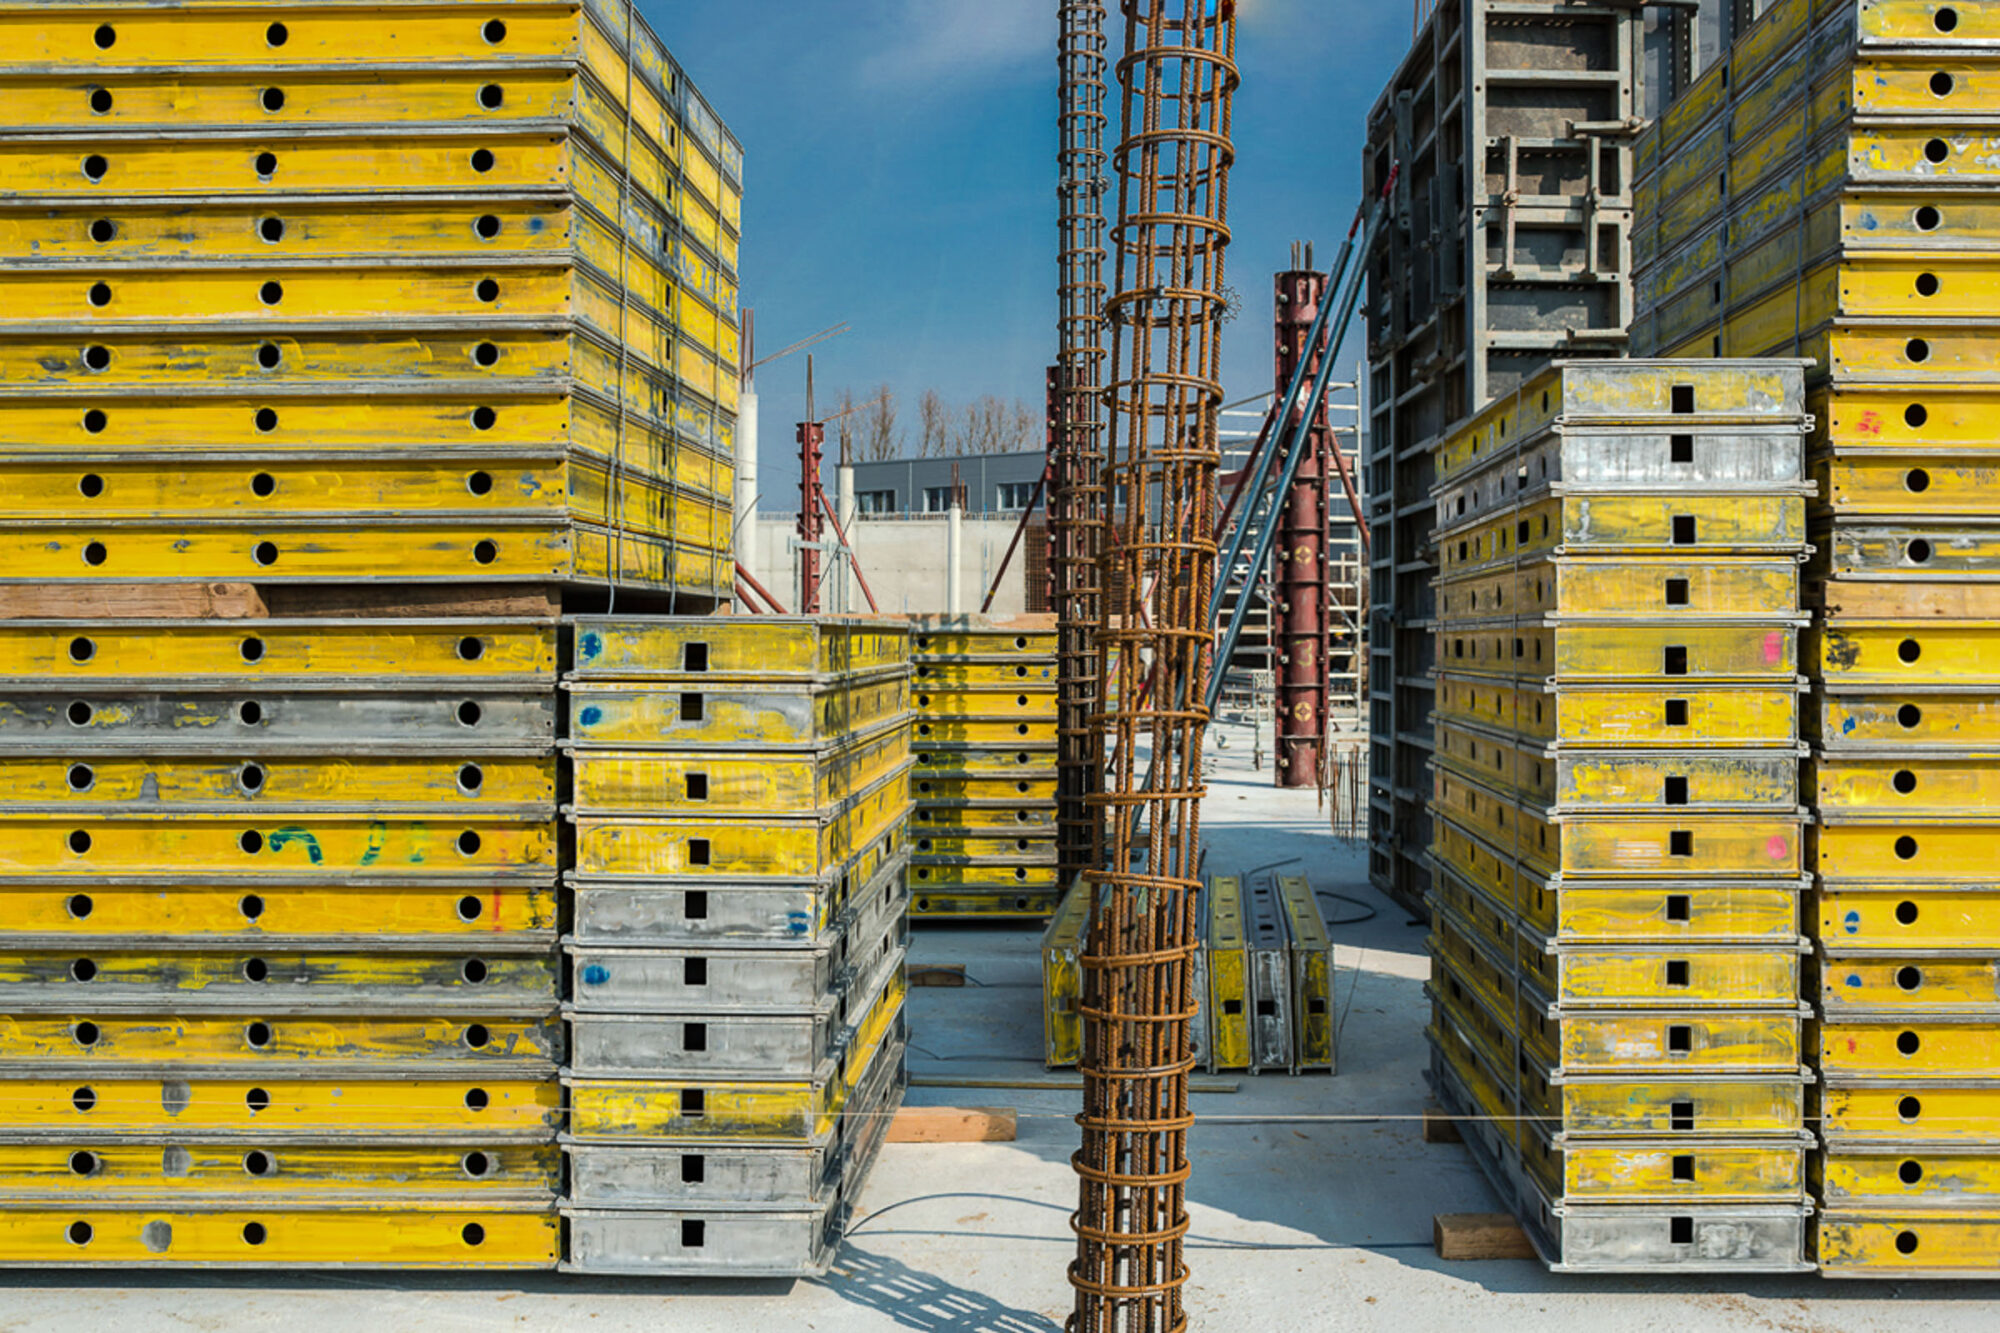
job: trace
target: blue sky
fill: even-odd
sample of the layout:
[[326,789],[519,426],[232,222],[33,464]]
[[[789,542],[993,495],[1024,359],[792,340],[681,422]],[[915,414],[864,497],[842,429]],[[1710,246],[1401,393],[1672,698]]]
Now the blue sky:
[[[642,11],[745,147],[746,181],[741,279],[744,302],[757,310],[759,352],[767,353],[829,325],[850,320],[852,331],[815,351],[821,403],[842,387],[893,386],[906,432],[914,428],[917,398],[928,387],[957,402],[989,393],[1040,404],[1045,367],[1055,358],[1055,0],[642,0]],[[1232,179],[1229,278],[1244,304],[1224,343],[1225,375],[1232,399],[1269,389],[1270,274],[1287,266],[1293,239],[1315,240],[1324,267],[1355,210],[1366,112],[1409,43],[1407,0],[1243,0],[1237,48],[1244,81],[1235,106],[1237,162]],[[804,359],[796,356],[760,372],[763,509],[795,508],[797,479],[793,426],[803,413]],[[1115,0],[1111,4],[1112,47],[1123,44]],[[1349,338],[1342,360],[1359,355],[1359,333]]]

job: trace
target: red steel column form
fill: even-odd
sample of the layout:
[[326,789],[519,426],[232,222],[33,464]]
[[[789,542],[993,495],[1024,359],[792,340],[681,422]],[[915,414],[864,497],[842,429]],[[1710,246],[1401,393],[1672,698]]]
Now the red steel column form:
[[[1304,452],[1289,493],[1281,498],[1273,516],[1279,528],[1272,554],[1275,607],[1276,705],[1275,782],[1282,787],[1309,787],[1317,785],[1327,712],[1327,482],[1330,450],[1336,447],[1323,401],[1302,442]],[[1326,292],[1326,276],[1310,270],[1280,272],[1275,279],[1275,392],[1283,395],[1306,351],[1307,338]],[[1303,414],[1303,403],[1294,403],[1280,415],[1273,439],[1291,440]],[[1303,382],[1310,385],[1319,363],[1316,354],[1305,368]],[[1275,462],[1281,476],[1286,459],[1281,455]]]
[[817,614],[820,609],[820,573],[822,552],[814,547],[824,539],[820,498],[824,435],[824,426],[814,422],[799,423],[797,437],[801,453],[801,510],[797,529],[801,546],[798,557],[800,614]]

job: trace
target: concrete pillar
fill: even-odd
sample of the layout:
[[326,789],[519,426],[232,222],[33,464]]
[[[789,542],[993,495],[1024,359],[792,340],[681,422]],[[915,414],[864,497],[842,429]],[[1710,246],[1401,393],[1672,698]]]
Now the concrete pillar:
[[962,586],[963,536],[963,510],[955,494],[947,515],[947,577],[946,590],[947,612],[952,615],[961,615],[965,611]]
[[735,437],[733,520],[734,537],[731,543],[735,559],[757,579],[764,580],[757,556],[758,443],[758,399],[754,389],[746,387],[740,396]]
[[[855,488],[855,469],[849,462],[837,465],[835,510],[842,530],[851,546],[855,541],[857,533],[856,518],[857,502]],[[851,613],[862,608],[855,581],[852,563],[844,557],[839,561],[837,594],[839,611]]]

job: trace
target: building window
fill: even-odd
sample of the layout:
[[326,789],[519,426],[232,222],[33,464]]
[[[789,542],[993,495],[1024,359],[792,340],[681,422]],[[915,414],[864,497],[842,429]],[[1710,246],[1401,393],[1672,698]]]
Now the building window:
[[1035,487],[1031,482],[1009,482],[998,484],[998,506],[1001,511],[1010,512],[1018,512],[1026,509],[1033,498]]
[[923,513],[946,513],[951,506],[952,487],[948,486],[926,487],[923,492]]
[[862,515],[874,515],[893,514],[897,512],[896,494],[894,490],[860,491],[856,497],[858,513]]

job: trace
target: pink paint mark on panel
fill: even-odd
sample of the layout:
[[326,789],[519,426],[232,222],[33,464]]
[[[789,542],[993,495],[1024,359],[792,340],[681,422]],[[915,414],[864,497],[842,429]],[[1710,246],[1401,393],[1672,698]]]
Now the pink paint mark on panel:
[[1767,856],[1774,862],[1788,859],[1790,852],[1789,840],[1782,835],[1773,835],[1767,843]]
[[1764,659],[1767,666],[1777,666],[1782,659],[1784,641],[1782,632],[1774,632],[1767,634],[1764,643]]

